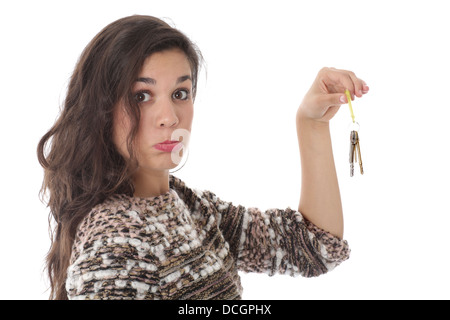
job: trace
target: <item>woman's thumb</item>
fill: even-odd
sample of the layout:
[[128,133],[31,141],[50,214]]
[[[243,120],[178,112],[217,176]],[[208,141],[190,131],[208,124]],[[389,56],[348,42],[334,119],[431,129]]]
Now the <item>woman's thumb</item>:
[[347,103],[347,98],[345,94],[341,93],[334,93],[330,94],[326,94],[320,95],[320,96],[317,102],[319,107],[326,110],[328,107],[335,106],[339,106]]

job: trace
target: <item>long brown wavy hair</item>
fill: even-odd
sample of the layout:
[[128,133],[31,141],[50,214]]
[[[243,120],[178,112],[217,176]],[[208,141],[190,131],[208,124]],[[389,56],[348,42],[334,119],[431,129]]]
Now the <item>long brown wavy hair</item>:
[[[133,141],[137,133],[140,116],[139,107],[133,96],[132,85],[137,78],[146,58],[153,53],[176,48],[181,49],[185,54],[191,66],[194,98],[196,93],[199,68],[202,59],[201,54],[195,45],[182,33],[160,19],[148,16],[135,15],[120,19],[108,25],[94,37],[81,54],[71,78],[59,117],[51,128],[41,139],[37,148],[38,161],[44,169],[44,179],[39,193],[42,202],[47,195],[47,204],[50,209],[49,222],[51,245],[46,258],[46,267],[50,282],[50,299],[67,300],[67,294],[65,288],[66,274],[70,261],[73,243],[78,225],[94,206],[102,202],[109,196],[115,193],[122,193],[133,195],[132,173],[137,163],[133,148]],[[113,110],[119,101],[125,101],[125,106],[133,128],[128,136],[127,145],[131,160],[126,160],[120,155],[112,141]]]

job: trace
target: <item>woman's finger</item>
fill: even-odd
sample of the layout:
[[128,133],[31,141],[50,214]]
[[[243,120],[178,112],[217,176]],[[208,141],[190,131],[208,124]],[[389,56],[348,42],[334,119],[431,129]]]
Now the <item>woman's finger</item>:
[[363,85],[363,89],[362,90],[363,94],[364,94],[368,93],[369,89],[368,84],[367,86],[366,82],[362,81]]
[[358,78],[356,76],[354,73],[355,72],[347,71],[349,76],[351,79],[353,83],[354,95],[358,97],[362,97],[363,93],[363,86],[362,81]]
[[353,101],[355,96],[360,97],[364,94],[368,92],[368,87],[365,82],[357,77],[354,72],[346,70],[342,70],[333,68],[328,68],[329,78],[334,84],[335,89],[331,92],[345,92],[345,89],[348,89],[350,93]]
[[326,68],[322,69],[322,73],[323,72],[321,77],[326,85],[328,93],[344,93],[346,88],[349,90],[353,98],[355,90],[352,78],[349,75],[348,71],[344,70],[341,70],[333,68]]
[[347,89],[348,89],[351,95],[353,101],[355,94],[356,90],[354,80],[348,71],[341,70],[340,73],[341,79],[341,83],[344,88],[343,92],[339,92],[342,93],[344,93],[346,88]]
[[[353,100],[353,94],[358,97],[361,97],[369,91],[369,88],[365,82],[357,77],[356,76],[354,72],[350,71],[343,70],[344,72],[348,74],[353,83],[353,87],[352,98]],[[350,87],[348,91],[351,91]]]

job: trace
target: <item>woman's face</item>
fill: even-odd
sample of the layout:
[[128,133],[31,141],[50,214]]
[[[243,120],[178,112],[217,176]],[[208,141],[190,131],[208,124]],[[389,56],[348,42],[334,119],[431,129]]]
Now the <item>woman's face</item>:
[[[179,148],[181,144],[170,150],[175,144],[159,145],[163,142],[174,140],[179,141],[186,140],[186,134],[190,134],[193,117],[192,83],[190,65],[185,55],[181,50],[173,49],[152,54],[145,61],[138,78],[133,85],[133,95],[140,105],[141,116],[138,133],[134,142],[134,146],[139,164],[139,168],[148,171],[161,171],[171,169],[178,165],[173,161],[183,153]],[[113,140],[119,151],[125,158],[129,159],[126,140],[131,127],[130,122],[123,105],[119,104],[115,109],[114,120]],[[180,139],[179,132],[185,133]],[[175,158],[174,153],[181,153]]]

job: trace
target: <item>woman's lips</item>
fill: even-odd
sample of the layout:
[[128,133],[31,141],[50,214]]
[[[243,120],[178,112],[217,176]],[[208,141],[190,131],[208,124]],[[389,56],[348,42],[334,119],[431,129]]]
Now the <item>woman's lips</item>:
[[166,152],[179,151],[182,147],[182,143],[179,141],[171,141],[167,140],[165,141],[154,145],[154,148],[161,151]]

